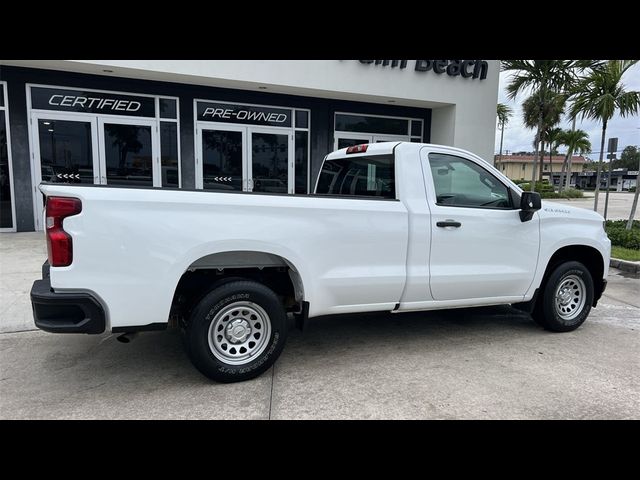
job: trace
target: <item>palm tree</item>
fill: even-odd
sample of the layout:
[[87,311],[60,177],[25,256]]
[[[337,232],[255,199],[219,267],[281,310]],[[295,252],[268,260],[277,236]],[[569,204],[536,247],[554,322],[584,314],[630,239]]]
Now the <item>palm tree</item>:
[[[564,187],[564,175],[566,171],[571,172],[570,167],[567,171],[568,164],[570,160],[568,159],[572,158],[568,155],[566,155],[562,165],[561,172],[561,179],[559,191],[561,193]],[[572,121],[572,126],[570,131],[572,132],[576,130],[576,117],[570,115],[569,117]]]
[[[540,126],[540,117],[542,117],[542,128],[536,138],[535,149],[539,138],[542,142],[542,147],[540,150],[540,162],[538,176],[538,180],[542,181],[543,166],[542,162],[545,149],[546,137],[547,132],[559,123],[564,107],[566,96],[562,94],[558,94],[548,90],[543,96],[542,91],[537,91],[529,97],[523,102],[523,118],[525,126],[532,129]],[[535,180],[536,174],[537,153],[534,162],[533,181]]]
[[[558,92],[571,86],[575,82],[577,70],[586,68],[587,64],[585,60],[502,60],[502,70],[514,72],[513,76],[507,87],[507,94],[510,99],[514,99],[521,93],[531,90],[535,92],[540,92],[539,101],[544,101],[547,91]],[[538,118],[535,141],[536,146],[533,164],[534,173],[531,184],[532,192],[535,188],[535,172],[538,155],[538,148],[543,128],[543,108],[539,105],[538,112]]]
[[637,63],[637,60],[611,60],[592,69],[589,74],[579,81],[576,87],[571,110],[572,116],[580,115],[582,119],[587,118],[597,120],[602,123],[602,134],[599,159],[597,170],[594,210],[597,211],[603,156],[605,147],[606,129],[609,121],[618,112],[623,117],[637,114],[640,107],[640,91],[626,91],[621,79],[625,72],[632,66]]
[[[539,100],[544,101],[546,92],[551,91],[555,92],[568,91],[574,84],[577,78],[577,73],[592,65],[594,61],[588,60],[503,60],[502,65],[502,70],[515,72],[507,88],[508,98],[515,99],[519,93],[532,90],[541,92]],[[539,108],[539,115],[535,140],[536,150],[534,161],[534,173],[532,181],[532,192],[535,187],[535,170],[538,153],[538,146],[543,128],[543,108]]]
[[571,160],[574,153],[585,154],[591,152],[591,145],[588,134],[583,130],[579,129],[577,130],[574,129],[570,130],[563,130],[559,136],[558,140],[560,145],[567,146],[567,152],[563,163],[559,189],[560,193],[570,182],[568,180],[571,174]]
[[502,103],[497,103],[497,113],[498,125],[501,130],[500,144],[499,159],[499,163],[502,162],[503,134],[505,126],[508,122],[513,112],[511,108],[507,105]]
[[560,137],[562,132],[563,132],[562,128],[556,127],[551,127],[546,129],[543,133],[543,141],[546,141],[549,148],[549,175],[550,183],[553,183],[552,155],[556,152],[557,148],[560,144]]

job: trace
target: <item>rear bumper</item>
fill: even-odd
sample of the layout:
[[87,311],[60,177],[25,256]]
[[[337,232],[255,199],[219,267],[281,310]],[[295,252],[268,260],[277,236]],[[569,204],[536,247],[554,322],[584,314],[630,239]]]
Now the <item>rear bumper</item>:
[[34,317],[36,327],[47,332],[58,333],[76,333],[99,334],[105,332],[105,313],[103,308],[96,298],[88,293],[56,293],[52,291],[50,280],[43,265],[43,275],[44,279],[35,281],[31,289],[30,295]]

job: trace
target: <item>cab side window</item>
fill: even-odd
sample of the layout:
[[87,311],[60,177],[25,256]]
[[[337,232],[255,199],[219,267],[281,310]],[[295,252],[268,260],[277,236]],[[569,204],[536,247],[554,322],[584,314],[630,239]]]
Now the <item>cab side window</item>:
[[477,207],[497,209],[512,209],[512,204],[508,189],[505,185],[485,169],[473,162],[464,158],[448,154],[430,153],[429,160],[438,206]]

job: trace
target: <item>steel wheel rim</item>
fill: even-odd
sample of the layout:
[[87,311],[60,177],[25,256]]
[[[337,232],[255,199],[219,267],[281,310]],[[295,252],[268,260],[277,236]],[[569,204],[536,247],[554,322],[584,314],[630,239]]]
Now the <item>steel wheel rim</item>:
[[586,287],[584,282],[579,276],[571,274],[563,278],[556,289],[554,299],[555,311],[560,318],[566,321],[573,320],[582,312],[586,299]]
[[244,365],[254,360],[266,349],[271,333],[270,318],[262,307],[252,302],[245,301],[231,303],[217,313],[210,324],[208,332],[208,341],[211,352],[219,360],[230,365]]

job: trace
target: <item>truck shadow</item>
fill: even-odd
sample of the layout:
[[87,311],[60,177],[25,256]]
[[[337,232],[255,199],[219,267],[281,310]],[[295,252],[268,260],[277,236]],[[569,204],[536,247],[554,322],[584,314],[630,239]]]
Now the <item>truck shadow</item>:
[[481,337],[509,335],[516,331],[532,333],[538,331],[543,331],[533,320],[530,315],[509,306],[493,306],[421,312],[397,313],[381,312],[377,313],[334,315],[309,319],[302,332],[296,329],[291,329],[287,347],[294,345],[312,345],[322,343],[330,351],[332,347],[344,346],[355,343],[360,345],[365,339],[370,348],[376,348],[376,343],[384,344],[405,342],[409,340],[424,342],[426,348],[432,339],[440,340],[445,337],[455,340]]
[[[421,349],[436,348],[454,356],[462,345],[481,344],[489,340],[493,341],[544,332],[527,314],[506,306],[394,314],[382,313],[354,314],[312,318],[307,324],[303,332],[291,327],[285,349],[279,362],[287,362],[305,357],[309,360],[332,357],[337,360],[348,351],[350,356],[369,353],[412,344]],[[45,369],[48,379],[60,385],[68,382],[76,388],[82,384],[99,385],[101,391],[127,389],[134,385],[144,390],[153,391],[178,384],[182,386],[210,384],[225,388],[232,388],[210,382],[191,365],[183,346],[180,332],[176,329],[166,331],[142,333],[128,345],[118,342],[115,335],[108,337],[50,336],[45,339],[56,340],[56,348],[48,349],[41,359],[40,368]],[[242,384],[234,384],[240,391]]]
[[[303,331],[296,329],[291,321],[288,340],[281,358],[298,358],[302,355],[308,357],[318,352],[322,357],[341,356],[346,349],[351,353],[378,351],[386,346],[416,344],[425,349],[434,348],[449,349],[452,355],[464,344],[481,344],[489,340],[504,339],[522,334],[528,335],[545,332],[527,314],[507,306],[498,306],[397,314],[383,313],[349,314],[318,317],[309,320]],[[118,360],[113,364],[113,371],[122,377],[128,371],[135,375],[135,369],[147,370],[161,376],[169,376],[190,383],[210,382],[199,374],[191,364],[183,347],[180,331],[176,330],[142,334],[130,345],[123,345],[111,338],[113,348],[122,354],[117,355]]]

